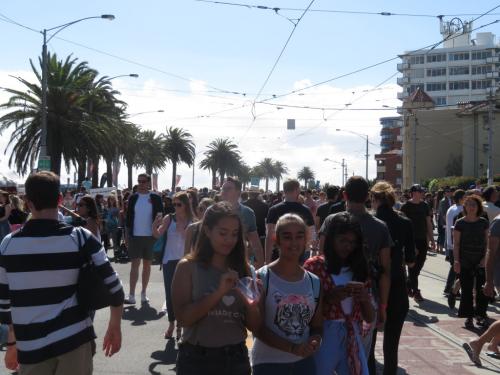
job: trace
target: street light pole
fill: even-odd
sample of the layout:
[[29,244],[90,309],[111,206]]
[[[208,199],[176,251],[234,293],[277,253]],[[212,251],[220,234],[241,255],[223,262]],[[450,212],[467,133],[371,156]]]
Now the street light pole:
[[368,169],[369,151],[369,142],[368,135],[366,135],[366,153],[365,155],[366,159],[365,172],[365,178],[367,182],[368,180]]
[[[368,182],[368,174],[369,154],[369,135],[365,134],[358,133],[354,131],[341,129],[336,129],[336,131],[345,132],[347,132],[358,136],[364,139],[365,139],[366,143],[365,163],[365,178]],[[347,181],[347,176],[346,179]]]
[[[57,34],[64,29],[74,24],[85,20],[98,18],[111,20],[115,19],[114,15],[108,14],[103,14],[105,15],[97,16],[87,17],[48,29],[43,29],[42,33],[43,35],[42,58],[42,88],[41,86],[42,106],[41,115],[40,152],[38,166],[38,170],[51,169],[50,156],[47,149],[47,102],[48,80],[47,74],[48,62],[47,43]],[[51,31],[54,30],[58,30],[49,37],[47,40],[47,31]]]
[[487,169],[487,173],[488,185],[493,185],[494,180],[493,173],[493,130],[494,112],[493,112],[495,104],[495,97],[493,96],[493,92],[491,92],[489,97],[488,116],[488,150]]

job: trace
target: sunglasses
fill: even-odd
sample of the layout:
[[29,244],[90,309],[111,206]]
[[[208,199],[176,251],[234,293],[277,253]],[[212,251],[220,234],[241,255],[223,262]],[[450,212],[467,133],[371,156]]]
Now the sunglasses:
[[173,203],[173,206],[176,207],[181,207],[184,205],[181,203]]
[[138,180],[139,185],[140,184],[146,183],[149,181],[147,180]]

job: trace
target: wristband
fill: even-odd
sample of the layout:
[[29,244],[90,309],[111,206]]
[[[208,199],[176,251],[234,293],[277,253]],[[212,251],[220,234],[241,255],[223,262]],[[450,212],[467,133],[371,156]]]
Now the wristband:
[[385,311],[387,308],[387,304],[380,303],[379,305],[379,309]]
[[8,342],[4,345],[9,346],[15,346],[16,345],[16,341],[12,342]]

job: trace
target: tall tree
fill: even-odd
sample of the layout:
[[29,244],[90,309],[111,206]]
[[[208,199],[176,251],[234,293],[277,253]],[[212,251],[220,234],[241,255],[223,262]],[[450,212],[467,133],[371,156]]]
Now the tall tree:
[[274,164],[274,170],[275,174],[274,176],[276,179],[276,192],[280,192],[280,181],[283,177],[284,174],[288,173],[288,169],[284,163],[280,161],[275,161]]
[[140,130],[138,126],[132,123],[126,121],[122,123],[123,131],[120,138],[120,143],[118,151],[122,156],[125,163],[127,167],[128,179],[128,188],[132,190],[133,180],[133,167],[137,167],[141,165],[140,159],[141,151],[141,141],[139,137],[140,133]]
[[166,158],[163,143],[163,134],[156,135],[156,132],[151,130],[144,130],[139,133],[140,154],[139,159],[147,174],[152,175],[154,171],[163,169],[166,165]]
[[237,145],[227,138],[217,138],[207,146],[208,150],[204,152],[205,157],[199,165],[204,169],[216,170],[219,174],[221,184],[224,181],[226,174],[236,174],[241,163],[240,154]]
[[264,158],[263,160],[258,163],[257,167],[261,170],[262,174],[262,176],[265,180],[265,191],[268,192],[269,190],[269,180],[273,178],[275,178],[275,174],[274,161],[270,158]]
[[304,185],[307,190],[308,187],[308,181],[315,178],[315,175],[311,168],[306,166],[299,171],[297,176],[299,180],[304,180]]
[[189,166],[193,166],[195,155],[195,146],[190,133],[180,128],[175,128],[169,127],[164,138],[164,152],[166,157],[172,164],[172,180],[171,189],[175,192],[177,169],[177,163],[184,163]]

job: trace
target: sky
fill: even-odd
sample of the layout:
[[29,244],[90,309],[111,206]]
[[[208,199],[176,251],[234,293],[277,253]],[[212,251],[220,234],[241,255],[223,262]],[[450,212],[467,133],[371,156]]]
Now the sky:
[[[171,126],[180,127],[193,134],[197,154],[194,185],[200,187],[210,185],[210,173],[197,168],[207,145],[216,138],[230,137],[238,146],[245,162],[252,167],[266,156],[284,162],[289,170],[287,176],[296,177],[299,169],[308,165],[315,173],[317,181],[337,184],[341,182],[340,162],[345,159],[349,175],[365,175],[365,135],[369,140],[369,179],[376,177],[375,154],[380,151],[380,117],[397,115],[395,108],[401,104],[396,97],[400,87],[396,85],[398,54],[433,44],[441,40],[437,15],[444,14],[447,21],[457,15],[464,20],[470,20],[500,4],[489,1],[461,2],[444,0],[412,2],[390,1],[336,1],[316,0],[304,14],[311,1],[246,0],[238,3],[281,8],[277,11],[191,0],[169,1],[90,0],[69,2],[58,0],[46,2],[16,0],[0,3],[0,87],[20,88],[12,76],[21,76],[34,81],[28,59],[39,59],[43,35],[6,21],[4,17],[36,30],[48,29],[84,17],[113,13],[114,21],[94,19],[84,21],[62,30],[48,45],[49,51],[63,58],[71,54],[106,76],[138,73],[138,78],[118,78],[111,81],[126,103],[131,120],[143,128],[161,133]],[[0,169],[10,177],[22,181],[24,177],[16,175],[8,166],[9,149],[0,154]],[[192,186],[192,169],[183,164],[178,167],[182,187]],[[170,187],[172,165],[159,172],[159,188]],[[500,8],[474,22],[475,28],[500,17]],[[11,133],[5,131],[0,138],[0,151],[5,149]],[[364,14],[358,12],[410,14],[427,16],[388,16]],[[286,130],[287,119],[296,119],[296,130]],[[126,184],[126,169],[122,168],[118,184]],[[499,25],[495,24],[482,29],[498,34]],[[0,89],[0,102],[4,103],[9,97]],[[393,58],[397,58],[368,69],[362,69]],[[63,169],[61,176],[65,180],[69,174]]]

